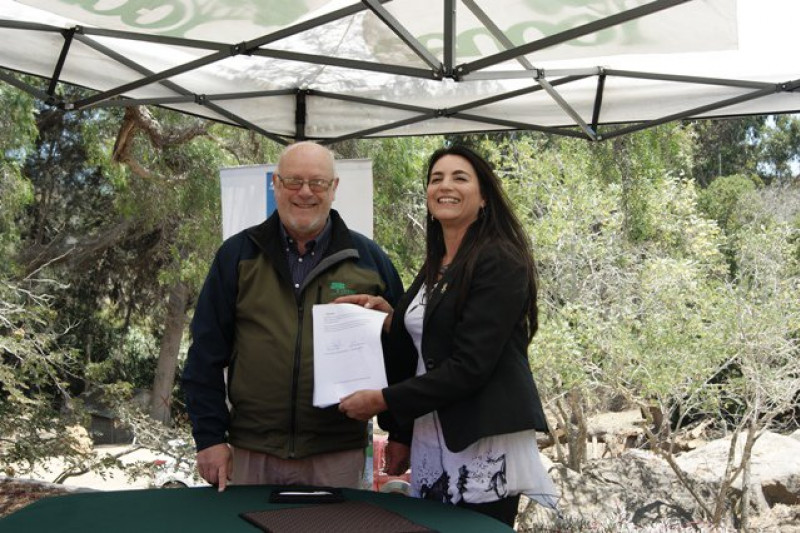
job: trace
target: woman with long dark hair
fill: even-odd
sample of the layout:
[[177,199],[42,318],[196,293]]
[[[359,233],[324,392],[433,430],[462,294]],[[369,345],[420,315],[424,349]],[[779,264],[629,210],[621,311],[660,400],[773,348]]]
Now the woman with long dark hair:
[[342,399],[338,408],[352,418],[367,420],[378,413],[380,425],[390,432],[389,464],[394,474],[405,469],[410,444],[413,495],[468,507],[513,525],[521,493],[553,508],[559,496],[540,461],[535,431],[547,431],[547,423],[528,362],[527,348],[537,330],[537,277],[529,241],[489,163],[468,147],[453,146],[437,150],[430,158],[427,171],[427,197],[428,219],[425,263],[414,282],[394,310],[377,296],[357,295],[337,299],[388,312],[389,341],[385,361],[389,386],[381,390],[361,390]]

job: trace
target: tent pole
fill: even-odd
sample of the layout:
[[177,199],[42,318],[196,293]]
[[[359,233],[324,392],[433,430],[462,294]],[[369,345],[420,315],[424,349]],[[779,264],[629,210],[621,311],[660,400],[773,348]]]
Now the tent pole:
[[[101,53],[123,65],[145,76],[154,75],[152,71],[109,48],[101,44],[95,40],[80,33],[76,33],[74,38],[87,46]],[[195,94],[183,88],[169,80],[164,80],[159,83],[165,87],[181,95],[196,98]],[[82,108],[91,106],[80,105],[81,109]]]
[[587,137],[584,133],[558,127],[553,127],[541,126],[533,124],[481,116],[465,113],[458,112],[456,113],[449,113],[444,116],[480,123],[501,126],[507,130],[510,129],[524,131],[535,131],[582,139],[586,141]]
[[[328,65],[359,70],[387,73],[427,79],[432,79],[432,70],[409,66],[397,65],[367,61],[310,54],[299,52],[275,49],[260,48],[252,51],[249,55],[274,58],[283,60],[303,62],[320,65]],[[437,69],[433,74],[433,79],[441,76]]]
[[246,120],[215,104],[214,103],[200,100],[197,104],[203,105],[245,128],[256,132],[284,146],[290,143],[284,138],[276,134],[267,131],[251,122]]
[[604,91],[604,87],[607,74],[603,73],[598,76],[598,79],[596,93],[592,117],[592,129],[597,132]]
[[347,140],[360,138],[384,131],[386,131],[404,126],[431,119],[432,115],[420,115],[422,116],[413,117],[380,126],[358,131],[332,139],[326,139],[320,143],[325,145],[332,144]]
[[55,94],[55,90],[59,81],[62,70],[75,34],[75,28],[71,28],[63,31],[64,41],[60,54],[52,75],[49,86],[46,93],[52,98]]
[[444,64],[443,73],[445,77],[452,77],[455,58],[456,44],[456,7],[455,0],[444,0]]
[[417,55],[436,72],[441,72],[442,66],[434,55],[425,47],[392,15],[384,8],[378,0],[361,0],[365,5],[382,21]]
[[[450,108],[450,111],[457,112],[471,109],[510,99],[544,90],[540,84],[535,85],[489,97],[463,104]],[[549,84],[553,87],[584,79],[589,76],[581,75],[583,76],[569,76],[555,80]]]
[[51,103],[51,96],[39,89],[21,81],[11,75],[6,73],[5,70],[0,69],[0,80],[1,80],[45,102]]
[[[580,116],[553,87],[544,77],[543,72],[538,69],[524,56],[517,56],[516,59],[525,69],[531,72],[531,77],[536,80],[539,84],[548,94],[572,119],[586,134],[592,140],[596,140],[596,136],[595,129],[591,128]],[[493,37],[497,39],[503,47],[509,50],[514,48],[514,44],[484,11],[472,0],[464,0],[464,2],[473,13],[484,25]]]
[[116,107],[125,107],[139,105],[148,105],[165,106],[173,104],[186,103],[197,103],[201,100],[205,102],[219,102],[229,100],[243,100],[255,98],[259,98],[292,95],[296,94],[296,89],[280,89],[278,90],[254,91],[237,93],[196,94],[192,93],[179,96],[144,98],[131,98],[108,100],[87,106],[81,109]]
[[710,111],[730,106],[779,92],[779,87],[773,84],[772,86],[718,102],[702,106],[682,112],[673,114],[657,119],[644,122],[635,126],[625,127],[604,135],[605,139],[615,137],[636,131],[678,120],[689,118],[702,118],[695,116]]
[[307,121],[306,96],[307,92],[303,89],[297,91],[295,98],[295,141],[301,141],[306,140],[306,119]]
[[800,88],[800,79],[798,79],[786,83],[781,86],[782,90],[786,92],[793,92]]
[[773,83],[731,79],[725,79],[705,77],[668,74],[662,74],[638,71],[630,71],[614,69],[604,69],[604,73],[610,76],[648,80],[669,81],[684,83],[688,83],[757,89],[774,87]]
[[548,94],[559,106],[563,111],[569,115],[572,119],[584,132],[591,140],[597,140],[597,136],[595,132],[569,104],[552,86],[544,77],[537,79],[538,82]]
[[231,52],[218,52],[204,57],[151,75],[141,79],[118,86],[115,88],[84,99],[75,103],[76,107],[82,107],[123,94],[138,88],[156,83],[176,75],[184,73],[221,60],[240,53],[237,46],[231,47]]
[[568,30],[468,63],[463,64],[456,67],[456,75],[462,75],[510,60],[584,36],[629,21],[688,2],[693,0],[656,0],[650,3],[618,13]]

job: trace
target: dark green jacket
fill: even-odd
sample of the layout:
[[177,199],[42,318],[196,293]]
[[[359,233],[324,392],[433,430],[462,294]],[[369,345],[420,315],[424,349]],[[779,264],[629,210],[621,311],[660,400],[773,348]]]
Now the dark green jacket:
[[[323,409],[313,407],[313,352],[312,305],[329,302],[342,295],[360,293],[381,295],[394,305],[402,290],[399,276],[387,256],[374,242],[347,228],[338,213],[331,210],[332,232],[331,241],[320,263],[307,277],[297,298],[293,289],[284,246],[281,242],[278,214],[226,240],[218,251],[199,297],[191,329],[193,338],[183,376],[183,385],[198,450],[224,442],[250,450],[269,453],[284,458],[298,458],[320,453],[358,448],[366,446],[366,425],[340,414],[336,405]],[[225,367],[229,370],[227,389],[223,378]],[[226,407],[226,389],[231,408]]]

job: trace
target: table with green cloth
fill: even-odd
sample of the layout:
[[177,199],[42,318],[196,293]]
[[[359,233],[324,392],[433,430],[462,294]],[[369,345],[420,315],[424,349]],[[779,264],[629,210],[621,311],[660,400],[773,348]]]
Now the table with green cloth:
[[[250,485],[246,486],[229,486],[222,494],[212,487],[76,493],[42,499],[0,520],[0,531],[7,533],[57,532],[61,533],[138,532],[212,532],[216,533],[255,532],[260,530],[239,515],[246,513],[300,507],[307,504],[278,504],[269,502],[271,491],[286,487]],[[416,524],[441,533],[506,533],[514,531],[503,523],[475,512],[449,505],[400,495],[359,490],[342,489],[345,502],[363,502],[366,507],[393,512]],[[326,513],[340,504],[326,503],[312,506],[317,514]]]

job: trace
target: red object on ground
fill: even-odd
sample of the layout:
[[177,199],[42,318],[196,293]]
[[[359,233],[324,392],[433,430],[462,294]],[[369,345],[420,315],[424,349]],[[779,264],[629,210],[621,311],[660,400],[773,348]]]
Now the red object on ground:
[[387,437],[383,435],[373,435],[373,490],[380,491],[382,486],[393,480],[399,480],[410,483],[410,469],[400,476],[391,476],[385,473],[385,450],[387,443]]

